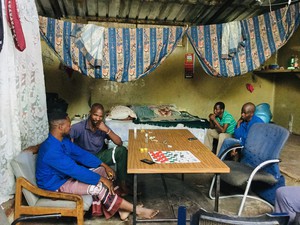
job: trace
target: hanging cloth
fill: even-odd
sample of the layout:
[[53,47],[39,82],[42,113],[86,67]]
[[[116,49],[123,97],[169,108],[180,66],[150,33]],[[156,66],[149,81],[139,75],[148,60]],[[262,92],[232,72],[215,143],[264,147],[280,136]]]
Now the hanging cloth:
[[15,46],[19,51],[23,51],[26,47],[25,39],[24,34],[22,28],[21,22],[19,16],[16,0],[6,0],[7,20],[11,29],[13,38],[14,40]]
[[41,35],[47,43],[55,52],[60,58],[65,65],[85,75],[95,78],[101,78],[107,80],[119,82],[127,82],[136,80],[149,74],[161,64],[173,51],[181,40],[186,30],[184,28],[175,26],[154,28],[104,28],[104,33],[102,57],[102,65],[94,67],[83,53],[81,48],[76,45],[78,34],[84,25],[61,20],[43,17],[39,17]]
[[76,43],[77,46],[85,57],[88,62],[94,67],[103,65],[102,64],[102,60],[104,40],[104,27],[97,26],[92,24],[87,24],[89,25],[84,26],[79,33]]
[[258,16],[240,21],[242,31],[245,35],[245,39],[244,41],[245,47],[240,49],[231,60],[222,58],[222,38],[223,24],[217,24],[198,26],[193,26],[189,28],[187,34],[201,65],[207,74],[220,77],[230,77],[242,75],[252,71],[258,68],[288,41],[298,27],[300,22],[300,3],[295,3],[286,8],[286,7]]
[[3,24],[2,9],[2,1],[0,0],[0,52],[1,52],[3,44],[4,38],[4,33]]
[[244,39],[240,21],[235,21],[223,24],[222,37],[222,59],[230,59],[234,57],[236,53],[240,50],[241,47],[244,47],[244,42],[243,44]]

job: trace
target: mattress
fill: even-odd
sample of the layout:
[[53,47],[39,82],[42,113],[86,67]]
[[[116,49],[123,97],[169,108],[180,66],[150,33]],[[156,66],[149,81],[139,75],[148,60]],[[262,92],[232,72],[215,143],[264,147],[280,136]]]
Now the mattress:
[[120,136],[125,146],[126,146],[128,142],[128,138],[129,130],[134,128],[139,129],[187,129],[198,139],[203,143],[206,130],[205,128],[195,128],[187,127],[184,125],[180,123],[175,124],[172,126],[167,126],[169,127],[163,126],[144,124],[137,124],[135,123],[131,120],[106,120],[106,125],[112,130],[119,136]]

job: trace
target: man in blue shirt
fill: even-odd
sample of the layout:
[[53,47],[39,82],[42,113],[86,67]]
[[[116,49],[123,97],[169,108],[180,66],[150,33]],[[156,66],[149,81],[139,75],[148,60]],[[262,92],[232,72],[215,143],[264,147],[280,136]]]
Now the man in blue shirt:
[[[253,103],[249,102],[243,105],[241,111],[241,117],[238,121],[233,134],[234,138],[226,138],[223,143],[218,155],[219,156],[227,149],[234,146],[244,146],[247,136],[251,126],[256,123],[264,123],[262,119],[261,119],[255,115],[254,114],[255,110],[255,106]],[[237,154],[237,153],[234,149],[231,153],[231,156],[233,156]]]
[[[120,137],[116,134],[105,124],[104,119],[104,108],[100,103],[96,103],[92,105],[88,119],[82,121],[71,126],[70,136],[73,142],[85,150],[93,154],[110,166],[116,164],[116,176],[122,192],[123,196],[129,193],[129,190],[126,184],[127,176],[127,149],[122,146],[122,141]],[[110,149],[106,149],[105,143],[105,139],[110,139],[117,147]]]
[[[112,217],[117,211],[120,215],[121,220],[125,220],[133,210],[132,204],[117,195],[113,184],[114,176],[114,171],[107,165],[90,153],[82,149],[73,143],[65,136],[69,135],[70,127],[70,120],[67,114],[63,112],[55,112],[48,115],[50,128],[50,132],[48,137],[41,145],[38,153],[36,165],[36,179],[38,187],[48,190],[82,195],[89,194],[97,197],[103,211],[107,219]],[[149,209],[137,206],[137,215],[149,219],[158,214],[158,210]]]

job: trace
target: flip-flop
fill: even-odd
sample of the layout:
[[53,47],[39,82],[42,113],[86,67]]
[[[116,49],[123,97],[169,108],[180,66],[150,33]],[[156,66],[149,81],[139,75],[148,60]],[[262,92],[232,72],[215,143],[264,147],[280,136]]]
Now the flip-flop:
[[[129,220],[129,216],[130,214],[125,218],[124,219],[120,218],[122,222],[123,221],[125,222]],[[142,204],[139,204],[136,206],[141,208],[145,206],[141,203]]]

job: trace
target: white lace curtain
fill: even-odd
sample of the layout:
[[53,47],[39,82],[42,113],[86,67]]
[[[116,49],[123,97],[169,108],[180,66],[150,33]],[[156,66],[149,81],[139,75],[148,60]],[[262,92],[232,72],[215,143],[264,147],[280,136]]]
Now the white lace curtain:
[[48,128],[46,112],[46,100],[40,40],[38,18],[36,7],[34,0],[18,1],[19,12],[27,47],[23,52],[18,51],[14,45],[11,32],[6,20],[4,1],[2,1],[2,8],[4,31],[4,43],[2,51],[0,53],[0,169],[0,204],[8,200],[11,194],[14,193],[14,177],[11,170],[10,163],[11,159],[26,147],[40,143],[46,138],[48,132]]

